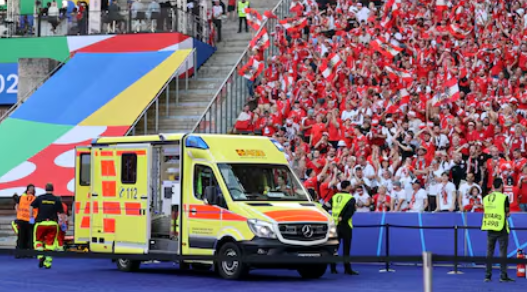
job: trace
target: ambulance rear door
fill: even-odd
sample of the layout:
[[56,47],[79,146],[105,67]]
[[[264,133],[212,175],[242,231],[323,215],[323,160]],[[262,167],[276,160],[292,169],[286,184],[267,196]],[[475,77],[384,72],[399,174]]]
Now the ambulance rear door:
[[91,147],[76,147],[75,170],[75,200],[73,205],[74,227],[74,239],[76,244],[87,244],[90,240],[90,215],[91,211],[90,200],[91,172]]
[[101,252],[110,252],[131,254],[133,253],[140,254],[148,252],[150,235],[150,191],[149,180],[151,165],[151,146],[147,144],[126,144],[106,147],[93,147],[92,152],[93,177],[97,178],[92,184],[92,204],[98,206],[99,212],[92,215],[91,241],[90,246],[92,251]]

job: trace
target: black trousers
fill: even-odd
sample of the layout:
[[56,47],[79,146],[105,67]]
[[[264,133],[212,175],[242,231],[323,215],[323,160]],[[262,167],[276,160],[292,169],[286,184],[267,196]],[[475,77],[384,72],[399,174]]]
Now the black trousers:
[[[343,256],[350,256],[351,249],[352,235],[352,228],[347,224],[345,223],[337,225],[337,229],[338,237],[340,245],[342,245],[343,249]],[[348,262],[344,262],[344,267],[346,272],[351,272],[351,264]],[[332,263],[331,266],[331,270],[334,271],[336,270],[336,264]]]
[[18,220],[18,232],[17,245],[17,249],[28,250],[33,249],[33,231],[34,225],[31,224],[27,221]]
[[217,42],[221,42],[222,38],[221,36],[222,24],[222,20],[220,19],[213,19],[213,22],[216,27],[217,33]]
[[239,27],[238,32],[241,32],[242,30],[242,23],[246,24],[245,25],[245,31],[248,32],[248,28],[247,21],[246,17],[239,17]]
[[[494,253],[497,241],[499,244],[499,251],[501,259],[507,259],[507,251],[508,247],[509,235],[506,231],[498,232],[492,231],[488,231],[487,238],[487,257],[492,258]],[[500,263],[501,273],[502,278],[507,276],[507,263]],[[486,268],[486,277],[492,277],[492,263],[487,263]]]

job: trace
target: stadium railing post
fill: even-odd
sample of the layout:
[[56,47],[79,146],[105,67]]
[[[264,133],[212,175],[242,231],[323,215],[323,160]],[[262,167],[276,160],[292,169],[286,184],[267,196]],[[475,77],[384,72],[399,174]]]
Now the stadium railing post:
[[432,254],[431,252],[423,252],[423,274],[424,292],[432,292],[432,275],[433,271]]
[[395,270],[391,269],[390,268],[390,224],[387,223],[382,226],[381,227],[381,228],[385,228],[386,233],[385,238],[385,269],[382,269],[378,271],[380,272],[395,272]]
[[447,273],[450,274],[463,274],[463,272],[459,271],[458,268],[459,263],[458,260],[458,243],[459,229],[457,225],[455,225],[454,228],[454,260],[453,264],[454,266],[454,270]]

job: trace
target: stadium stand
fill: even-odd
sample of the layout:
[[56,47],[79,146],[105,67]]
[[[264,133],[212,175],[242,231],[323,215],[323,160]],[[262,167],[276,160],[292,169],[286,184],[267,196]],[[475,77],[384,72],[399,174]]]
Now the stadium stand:
[[[525,135],[527,100],[526,82],[527,62],[527,1],[480,0],[424,1],[389,0],[383,3],[376,1],[327,1],[293,0],[289,8],[290,17],[279,20],[273,31],[259,30],[263,38],[256,37],[251,44],[253,54],[239,71],[249,87],[249,100],[235,123],[234,132],[268,136],[280,141],[292,166],[308,188],[313,189],[320,201],[328,201],[337,189],[339,180],[348,179],[354,182],[359,211],[455,211],[480,212],[482,199],[489,191],[494,177],[503,177],[513,212],[527,211],[527,159]],[[264,59],[270,45],[277,47]],[[274,43],[269,44],[268,32]],[[258,21],[252,27],[260,29]]]

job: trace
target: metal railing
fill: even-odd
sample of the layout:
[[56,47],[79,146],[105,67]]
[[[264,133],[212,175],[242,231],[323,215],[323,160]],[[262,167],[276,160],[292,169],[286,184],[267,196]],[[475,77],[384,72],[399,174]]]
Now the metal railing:
[[[190,36],[206,43],[210,43],[210,25],[207,20],[200,17],[202,11],[186,11],[177,7],[161,8],[158,12],[146,10],[138,12],[134,10],[104,11],[88,11],[83,14],[72,12],[61,11],[57,17],[51,17],[44,12],[37,14],[16,15],[9,17],[6,11],[0,11],[0,37],[33,37],[79,35],[149,32],[179,32]],[[202,6],[196,9],[203,9]]]
[[[193,128],[192,132],[199,133],[228,133],[230,132],[249,96],[249,89],[253,83],[238,74],[238,70],[248,61],[252,54],[249,45],[234,66],[222,84],[209,104],[206,110]],[[267,68],[267,55],[274,56],[278,52],[278,48],[274,44],[275,38],[272,34],[278,21],[288,16],[291,0],[282,0],[274,7],[273,12],[279,19],[268,19],[263,23],[261,28],[255,35],[265,28],[267,28],[271,45],[265,52],[264,64]]]
[[[145,108],[127,132],[125,136],[132,135],[144,135],[159,132],[160,123],[160,119],[171,115],[171,108],[176,108],[179,103],[179,98],[180,88],[188,92],[189,78],[197,78],[198,75],[196,70],[197,64],[197,50],[193,49],[192,51],[177,69],[171,77],[164,84],[156,96]],[[190,68],[193,68],[193,74],[189,74]],[[191,60],[193,60],[193,66],[189,65]],[[185,84],[181,87],[180,82]],[[185,72],[181,72],[181,71],[186,68]],[[160,100],[164,97],[164,101]]]
[[1,114],[0,115],[0,123],[1,123],[12,113],[19,107],[32,95],[50,78],[70,59],[69,55],[65,60],[61,61],[59,61],[59,64],[48,74],[44,77],[29,91],[23,97],[18,99],[17,103],[13,105],[6,111]]

